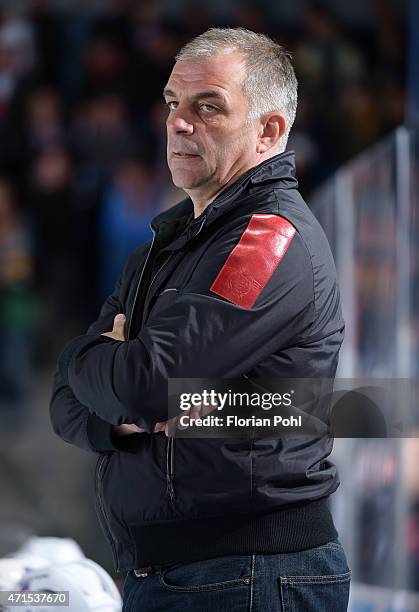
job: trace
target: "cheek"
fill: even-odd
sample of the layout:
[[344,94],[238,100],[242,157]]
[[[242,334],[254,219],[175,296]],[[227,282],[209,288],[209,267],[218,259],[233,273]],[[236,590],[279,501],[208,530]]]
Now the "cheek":
[[236,159],[246,157],[250,154],[253,146],[253,140],[250,138],[248,133],[243,132],[242,128],[230,133],[228,140],[227,138],[223,144],[223,148],[224,154],[228,159]]
[[205,156],[206,162],[210,165],[216,165],[219,170],[226,169],[239,159],[247,158],[251,155],[255,145],[254,135],[249,132],[242,124],[233,126],[213,126],[202,135],[201,140],[205,150]]

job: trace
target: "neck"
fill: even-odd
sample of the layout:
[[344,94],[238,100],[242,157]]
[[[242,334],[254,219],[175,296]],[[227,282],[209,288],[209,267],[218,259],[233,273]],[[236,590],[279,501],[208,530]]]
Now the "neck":
[[233,183],[247,171],[244,171],[239,174],[234,176],[229,181],[210,192],[209,193],[208,188],[205,193],[187,192],[192,201],[194,209],[194,219],[201,215],[204,211],[229,185]]
[[215,186],[206,184],[200,188],[191,190],[184,190],[192,201],[194,208],[194,219],[201,215],[208,206],[210,204],[228,187],[239,179],[244,174],[249,170],[259,165],[265,161],[277,155],[280,152],[276,150],[270,150],[262,154],[258,154],[253,163],[247,165],[234,172],[223,184]]

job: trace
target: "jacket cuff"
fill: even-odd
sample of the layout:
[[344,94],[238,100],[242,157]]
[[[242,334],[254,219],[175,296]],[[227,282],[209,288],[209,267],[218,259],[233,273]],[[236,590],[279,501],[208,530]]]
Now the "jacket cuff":
[[88,441],[94,451],[102,453],[116,452],[128,452],[137,453],[139,445],[146,434],[142,433],[136,433],[118,437],[113,437],[113,425],[103,420],[95,414],[90,413],[87,420],[86,429]]
[[87,436],[90,444],[95,451],[102,452],[106,452],[118,450],[113,441],[112,436],[112,427],[114,426],[94,414],[89,414],[86,427],[87,431]]

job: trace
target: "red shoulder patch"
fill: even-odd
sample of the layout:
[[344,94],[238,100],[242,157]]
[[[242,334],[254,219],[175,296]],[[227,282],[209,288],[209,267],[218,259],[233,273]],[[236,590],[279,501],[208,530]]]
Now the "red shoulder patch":
[[254,214],[238,243],[231,252],[209,290],[239,306],[246,308],[252,307],[287,250],[294,236],[296,231],[293,225],[281,216],[270,214]]

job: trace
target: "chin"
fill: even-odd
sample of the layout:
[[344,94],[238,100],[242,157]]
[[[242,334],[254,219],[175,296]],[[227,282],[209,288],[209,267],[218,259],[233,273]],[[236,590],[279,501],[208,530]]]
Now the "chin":
[[193,188],[201,182],[196,177],[192,177],[187,175],[183,173],[175,172],[172,171],[172,181],[175,186],[182,189],[189,189]]

